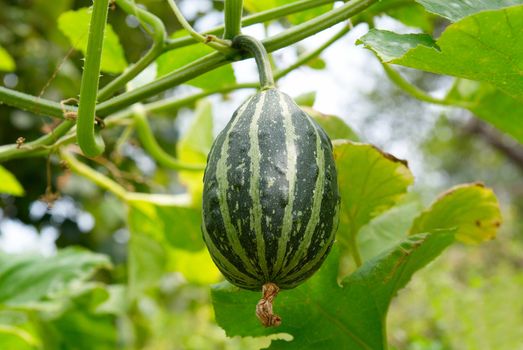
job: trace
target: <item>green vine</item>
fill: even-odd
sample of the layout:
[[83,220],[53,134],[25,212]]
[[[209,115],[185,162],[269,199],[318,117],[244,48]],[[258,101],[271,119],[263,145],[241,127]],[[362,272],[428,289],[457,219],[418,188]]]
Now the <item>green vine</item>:
[[225,0],[224,17],[225,28],[224,31],[223,38],[231,40],[238,35],[241,34],[241,26],[243,7],[243,0]]
[[422,101],[426,102],[440,105],[458,107],[465,108],[469,108],[473,107],[473,103],[468,103],[465,101],[454,100],[449,98],[441,99],[436,98],[431,96],[424,91],[413,85],[400,75],[397,71],[393,69],[386,63],[382,63],[384,70],[387,75],[391,80],[393,82],[404,91],[416,98]]
[[[92,73],[83,75],[90,83],[90,92],[87,92],[86,85],[82,83],[81,102],[83,110],[78,122],[78,140],[87,154],[94,155],[103,150],[103,143],[98,143],[94,131],[94,115],[111,117],[105,121],[106,127],[121,125],[124,120],[133,116],[133,111],[127,108],[134,103],[155,95],[232,61],[247,58],[236,49],[232,54],[225,55],[216,52],[194,61],[157,80],[136,89],[126,92],[96,104],[96,93],[98,86],[98,75],[86,64],[86,70]],[[181,38],[182,42],[165,39],[165,30],[162,22],[156,17],[145,10],[136,7],[133,0],[115,0],[125,12],[134,14],[148,33],[153,37],[154,43],[146,55],[100,91],[98,97],[103,100],[111,95],[152,62],[158,55],[167,50],[194,43],[194,39]],[[314,34],[362,11],[378,0],[354,0],[298,26],[285,30],[278,35],[266,38],[262,43],[269,53]],[[77,112],[75,106],[63,106],[56,102],[0,87],[0,102],[35,113],[64,119],[64,113]],[[259,85],[253,82],[232,85],[204,91],[181,98],[172,98],[145,104],[146,111],[151,112],[173,109],[193,103],[203,97],[213,94],[226,92],[244,88],[255,88]],[[242,26],[269,20],[333,2],[332,0],[302,0],[242,18]],[[38,151],[28,148],[14,149],[13,145],[0,147],[0,160],[15,157],[26,157],[49,153],[50,136],[46,135],[34,141]],[[350,29],[345,28],[311,53],[302,54],[294,64],[280,71],[275,71],[275,80],[279,79],[316,56]],[[72,134],[63,140],[59,140],[56,144],[67,143],[77,138]],[[93,14],[92,21],[101,22],[99,15]],[[68,123],[62,128],[70,130],[74,123]],[[95,113],[87,113],[88,106],[91,111],[94,105]],[[92,60],[91,51],[86,59]],[[104,18],[103,25],[107,15],[104,7]],[[221,31],[223,27],[213,29]]]
[[142,105],[136,105],[133,109],[133,113],[136,131],[141,142],[145,150],[160,164],[168,168],[176,170],[197,171],[201,171],[205,169],[205,164],[192,164],[183,162],[173,157],[162,149],[156,140],[147,120],[146,112]]
[[77,136],[79,145],[83,152],[88,156],[93,157],[102,153],[105,147],[99,135],[95,135],[95,112],[100,70],[100,66],[104,34],[108,11],[108,6],[109,0],[98,0],[94,2],[89,30],[89,34],[83,74],[80,91],[80,99],[78,111],[77,130]]
[[135,77],[148,66],[163,52],[166,39],[166,30],[162,21],[156,16],[142,8],[137,6],[134,1],[124,0],[116,0],[116,4],[127,13],[135,16],[142,26],[153,39],[152,45],[145,55],[140,58],[137,62],[124,71],[125,72],[113,80],[98,92],[98,101],[102,101],[107,99],[119,89],[121,89],[128,82]]

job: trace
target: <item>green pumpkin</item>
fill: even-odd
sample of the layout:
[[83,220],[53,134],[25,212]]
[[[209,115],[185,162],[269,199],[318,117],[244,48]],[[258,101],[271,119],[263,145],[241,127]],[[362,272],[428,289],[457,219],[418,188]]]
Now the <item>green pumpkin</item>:
[[312,275],[323,263],[333,243],[338,223],[339,200],[336,171],[331,142],[326,134],[316,122],[298,107],[290,97],[276,89],[272,88],[260,92],[251,97],[236,111],[228,124],[216,139],[209,155],[204,177],[203,212],[202,228],[204,240],[214,261],[227,280],[238,287],[251,290],[261,290],[265,284],[272,283],[283,289],[294,288]]

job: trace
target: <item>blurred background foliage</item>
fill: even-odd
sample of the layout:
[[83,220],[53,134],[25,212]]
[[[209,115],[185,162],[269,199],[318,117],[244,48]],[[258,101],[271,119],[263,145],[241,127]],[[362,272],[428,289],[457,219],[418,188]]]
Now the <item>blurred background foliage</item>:
[[[5,162],[3,166],[15,175],[25,190],[25,196],[0,195],[0,249],[7,253],[33,252],[34,259],[55,254],[54,247],[81,246],[110,257],[113,267],[100,255],[86,255],[79,272],[58,283],[67,285],[68,303],[61,302],[63,295],[53,295],[51,286],[42,286],[42,295],[22,306],[14,300],[0,299],[8,308],[0,307],[0,343],[4,349],[29,349],[42,346],[36,334],[54,334],[54,343],[44,345],[57,349],[111,349],[116,340],[121,347],[132,349],[247,349],[267,346],[269,339],[230,338],[215,324],[208,286],[221,278],[203,248],[195,212],[177,213],[189,219],[179,223],[171,216],[176,207],[138,198],[125,203],[82,178],[65,171],[55,159],[33,158]],[[454,246],[435,262],[415,276],[411,284],[395,300],[389,314],[389,340],[394,348],[414,350],[473,349],[523,349],[523,313],[523,257],[521,253],[523,246],[523,146],[477,118],[468,110],[432,106],[412,98],[389,81],[371,52],[353,45],[357,36],[348,36],[332,47],[336,53],[349,50],[357,58],[343,63],[327,50],[324,55],[292,73],[281,82],[282,89],[295,97],[304,92],[314,92],[306,103],[325,113],[339,114],[356,132],[359,138],[401,158],[408,159],[416,178],[415,189],[406,202],[426,205],[442,190],[459,183],[481,181],[493,188],[501,203],[504,223],[496,239],[480,246]],[[78,96],[81,73],[82,55],[58,27],[58,18],[65,11],[89,6],[91,1],[2,0],[0,4],[0,45],[14,61],[2,60],[8,68],[0,72],[0,80],[4,86],[57,101]],[[219,131],[247,92],[241,91],[213,97],[203,105],[160,113],[151,118],[154,132],[163,148],[195,162],[204,160],[210,136]],[[113,179],[129,191],[182,194],[188,184],[199,199],[197,185],[191,185],[191,178],[159,166],[144,151],[134,135],[117,129],[107,131],[108,157],[89,161],[90,165]],[[19,136],[31,141],[49,130],[54,121],[0,104],[0,145],[14,143]],[[135,62],[152,43],[133,17],[116,8],[110,12],[109,21],[120,41],[127,62]],[[378,24],[404,30],[408,25],[440,33],[448,23],[427,13],[417,4],[404,11],[393,11],[376,19]],[[146,290],[130,305],[124,304],[122,286],[130,277],[126,265],[130,234],[136,226],[162,236],[157,242],[141,240],[138,232],[129,250],[147,262],[145,270],[136,272],[142,279],[136,281],[135,290]],[[197,28],[207,28],[220,23],[223,1],[185,0],[179,3]],[[451,83],[448,78],[404,68],[400,71],[423,90],[439,93],[448,89]],[[142,0],[141,4],[161,18],[171,34],[180,29],[164,1]],[[192,246],[188,237],[189,250],[161,248],[170,234],[158,233],[175,229],[187,232],[199,242]],[[272,54],[274,62],[279,67],[322,39],[312,38],[307,42]],[[255,81],[254,67],[234,64],[236,79],[229,70],[217,81]],[[255,26],[254,32],[263,34],[306,20],[312,15],[306,13],[264,26]],[[245,1],[246,9],[254,12],[278,6],[282,1],[267,2]],[[163,57],[158,61],[158,70],[179,65],[175,58]],[[45,198],[57,191],[61,197],[48,210]],[[185,85],[164,93],[169,96],[195,90]],[[315,73],[330,76],[327,84],[314,84]],[[96,281],[78,288],[78,281],[85,281],[94,276]],[[105,84],[115,76],[105,72],[100,83]],[[103,290],[100,282],[112,283],[112,290]],[[365,82],[356,79],[344,80],[349,75],[364,77]],[[303,75],[310,76],[308,87],[303,84]],[[183,149],[183,138],[193,149]],[[0,261],[10,261],[9,256],[3,254]],[[17,326],[16,335],[8,324]],[[33,280],[49,272],[33,275]],[[518,123],[523,123],[523,108]],[[196,130],[207,132],[207,138]],[[325,90],[330,82],[332,90]]]

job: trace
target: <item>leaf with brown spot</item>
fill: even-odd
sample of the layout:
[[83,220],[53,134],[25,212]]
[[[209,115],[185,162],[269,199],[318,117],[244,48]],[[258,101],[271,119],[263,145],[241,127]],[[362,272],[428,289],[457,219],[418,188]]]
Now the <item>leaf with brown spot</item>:
[[467,243],[478,243],[495,238],[497,229],[501,224],[501,215],[498,201],[492,189],[486,187],[481,183],[471,183],[457,186],[441,194],[431,206],[416,218],[410,230],[410,234],[416,234],[422,232],[432,231],[436,229],[442,229],[457,228],[456,236],[457,240]]

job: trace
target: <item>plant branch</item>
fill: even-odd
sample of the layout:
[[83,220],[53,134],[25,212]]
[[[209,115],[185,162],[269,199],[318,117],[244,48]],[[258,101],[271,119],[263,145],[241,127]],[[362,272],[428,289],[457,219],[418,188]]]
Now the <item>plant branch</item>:
[[137,105],[134,109],[133,113],[136,131],[144,149],[160,164],[165,167],[176,170],[197,171],[203,171],[205,168],[205,164],[194,164],[183,162],[173,157],[162,149],[156,140],[147,120],[146,112],[143,106]]
[[88,156],[94,157],[102,153],[105,147],[102,139],[95,136],[95,111],[99,80],[101,58],[104,34],[108,12],[108,4],[109,0],[95,0],[89,28],[89,35],[80,91],[77,126],[77,136],[79,145],[83,152]]
[[[209,71],[224,65],[232,61],[246,58],[237,54],[235,55],[224,56],[216,52],[205,56],[150,83],[101,103],[97,107],[97,114],[102,116],[110,114],[122,109],[134,103],[155,95],[161,92]],[[292,44],[345,20],[367,8],[378,0],[353,0],[345,4],[320,16],[299,25],[286,30],[279,34],[262,41],[268,52],[274,51]]]
[[166,31],[163,22],[157,17],[151,13],[137,6],[132,2],[128,0],[116,0],[116,3],[127,13],[136,17],[140,22],[142,26],[151,36],[153,40],[152,45],[145,55],[140,58],[137,62],[129,67],[119,76],[113,80],[98,92],[98,101],[102,101],[108,98],[127,83],[135,77],[157,58],[163,51],[166,38]]
[[[285,5],[243,17],[241,20],[241,24],[243,27],[276,19],[292,14],[300,12],[327,4],[335,2],[335,0],[302,0],[289,3]],[[170,50],[186,46],[191,45],[197,42],[190,36],[185,36],[185,37],[174,39],[168,39],[165,49]],[[211,29],[205,32],[207,34],[219,35],[225,30],[223,25]]]
[[225,27],[223,37],[225,39],[231,40],[238,35],[241,34],[241,26],[243,7],[243,0],[225,0],[224,17],[224,23]]
[[77,107],[66,105],[62,106],[60,103],[52,101],[7,88],[0,86],[0,104],[4,104],[34,113],[35,114],[50,116],[55,118],[64,119],[64,112],[77,112]]
[[90,180],[100,187],[112,193],[122,200],[126,200],[127,191],[119,184],[76,159],[70,152],[62,148],[60,151],[60,156],[66,163],[69,168],[74,172]]
[[[2,162],[16,158],[29,157],[36,155],[40,155],[43,151],[50,150],[55,142],[69,131],[74,125],[74,121],[63,121],[54,129],[36,140],[24,144],[20,147],[15,144],[0,146],[0,162]],[[44,152],[45,155],[48,152]]]
[[230,52],[230,45],[227,41],[223,40],[211,35],[203,35],[194,30],[194,28],[190,25],[181,12],[176,4],[174,0],[167,0],[177,19],[180,24],[190,35],[195,41],[205,44],[213,48],[218,51],[226,54]]

